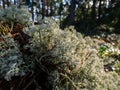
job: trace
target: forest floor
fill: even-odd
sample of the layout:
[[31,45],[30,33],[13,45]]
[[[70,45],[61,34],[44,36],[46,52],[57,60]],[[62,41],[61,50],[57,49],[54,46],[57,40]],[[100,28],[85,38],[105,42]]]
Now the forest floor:
[[[42,71],[44,72],[39,72],[38,67],[35,71],[37,72],[33,73],[29,73],[24,76],[20,77],[13,77],[11,81],[6,81],[5,79],[1,78],[0,81],[0,90],[48,90],[46,87],[47,83],[47,76],[48,76],[46,72]],[[100,33],[102,34],[98,35],[93,31],[93,32],[90,32],[90,34],[83,34],[85,35],[84,37],[88,36],[92,39],[95,39],[99,41],[96,41],[100,43],[98,44],[103,44],[108,43],[114,46],[118,46],[120,49],[120,36],[116,34],[111,34],[104,32],[100,31]],[[19,25],[15,27],[17,28],[16,29],[17,31],[11,33],[14,40],[15,40],[19,43],[20,47],[21,48],[19,48],[24,58],[25,53],[26,54],[28,54],[28,56],[31,52],[30,53],[29,48],[25,49],[24,46],[24,45],[28,43],[29,41],[30,36],[23,32],[20,27],[22,27],[18,24],[15,25]],[[0,38],[0,42],[4,41],[2,40],[4,39]],[[51,87],[51,89],[49,88],[49,90],[53,90],[52,89]],[[91,33],[93,34],[91,37]]]

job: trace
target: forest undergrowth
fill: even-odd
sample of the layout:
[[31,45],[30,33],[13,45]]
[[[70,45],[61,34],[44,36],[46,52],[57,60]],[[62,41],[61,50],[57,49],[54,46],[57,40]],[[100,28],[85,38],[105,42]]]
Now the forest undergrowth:
[[41,24],[33,25],[29,20],[29,16],[31,15],[24,10],[16,9],[14,6],[13,8],[9,8],[3,11],[0,11],[0,90],[120,90],[120,52],[120,36],[116,34],[107,35],[105,34],[91,36],[85,36],[79,32],[75,31],[74,26],[71,26],[62,30],[59,27],[59,23],[56,23],[53,19],[47,18],[41,20]]

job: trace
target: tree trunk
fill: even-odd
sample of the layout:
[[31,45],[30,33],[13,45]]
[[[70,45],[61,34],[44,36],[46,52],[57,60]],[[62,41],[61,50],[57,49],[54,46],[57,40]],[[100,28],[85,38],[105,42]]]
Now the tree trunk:
[[52,16],[53,12],[53,5],[51,1],[50,3],[50,16]]
[[98,19],[102,18],[101,17],[101,1],[103,0],[99,0],[99,4],[98,15]]
[[96,0],[93,0],[92,13],[92,19],[95,20],[96,18]]
[[21,0],[18,0],[18,8],[21,8]]
[[14,5],[16,5],[16,0],[14,0]]
[[11,6],[10,5],[10,4],[9,0],[6,0],[7,7]]
[[32,19],[34,22],[34,11],[33,4],[33,0],[32,1],[31,11],[32,15]]
[[42,1],[42,19],[44,19],[45,13],[45,4],[44,0],[40,0]]
[[2,0],[3,4],[3,9],[5,9],[5,0]]
[[46,12],[46,16],[48,16],[49,4],[48,0],[46,0],[46,6],[47,6],[46,10],[47,8]]
[[70,19],[70,24],[71,26],[74,22],[75,16],[75,10],[76,4],[76,0],[71,0],[70,4],[71,2],[70,9],[70,16],[69,21]]

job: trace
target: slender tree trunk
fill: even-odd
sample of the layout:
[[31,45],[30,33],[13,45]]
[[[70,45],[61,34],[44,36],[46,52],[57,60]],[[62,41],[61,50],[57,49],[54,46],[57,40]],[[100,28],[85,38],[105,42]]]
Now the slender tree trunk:
[[53,5],[51,1],[50,3],[50,16],[52,16],[53,11],[52,7],[53,9]]
[[38,6],[39,12],[37,13],[41,14],[41,1],[42,0],[38,1]]
[[31,6],[32,5],[31,7],[32,19],[34,22],[34,11],[33,4],[33,0],[32,0],[31,4],[32,2]]
[[96,18],[96,0],[93,0],[92,13],[92,19],[95,20]]
[[21,8],[21,0],[18,0],[18,8]]
[[45,14],[47,17],[48,11],[48,0],[45,0]]
[[63,5],[64,4],[60,3],[60,9],[59,7],[60,11],[59,9],[60,19],[60,28],[61,26],[61,22],[62,20],[61,19],[62,13],[61,13],[63,9]]
[[2,0],[3,4],[3,9],[5,9],[5,0]]
[[44,19],[45,13],[45,4],[44,0],[40,0],[42,1],[42,19]]
[[48,11],[48,16],[50,16],[50,1],[48,1],[48,10],[47,13]]
[[16,0],[14,0],[14,6],[16,4]]
[[69,18],[71,26],[74,22],[75,16],[75,10],[76,4],[76,0],[71,0],[70,11],[70,18]]
[[99,20],[101,17],[101,8],[102,10],[101,5],[101,1],[103,0],[99,0],[99,4],[98,15]]
[[10,4],[9,0],[6,0],[7,7],[11,6],[10,5]]

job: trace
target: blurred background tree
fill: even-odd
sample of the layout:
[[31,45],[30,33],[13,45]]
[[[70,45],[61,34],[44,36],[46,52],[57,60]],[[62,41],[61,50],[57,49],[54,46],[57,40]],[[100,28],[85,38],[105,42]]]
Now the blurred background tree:
[[[54,20],[60,21],[60,27],[64,29],[66,27],[70,25],[75,25],[77,30],[83,32],[93,33],[92,29],[93,30],[96,30],[96,28],[102,30],[109,32],[113,32],[120,33],[119,31],[120,23],[120,1],[118,0],[2,0],[0,1],[1,9],[5,9],[11,5],[15,4],[18,8],[24,7],[28,8],[28,9],[32,14],[32,20],[35,22],[39,21],[38,20],[38,16],[41,15],[43,20],[46,17],[50,17],[56,19]],[[105,26],[104,28],[102,27]]]

